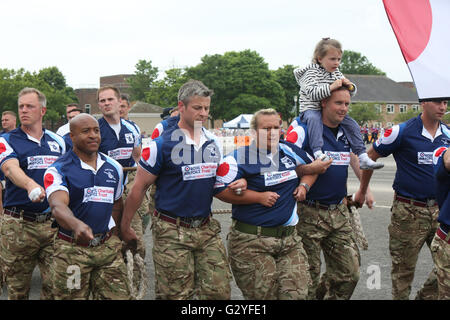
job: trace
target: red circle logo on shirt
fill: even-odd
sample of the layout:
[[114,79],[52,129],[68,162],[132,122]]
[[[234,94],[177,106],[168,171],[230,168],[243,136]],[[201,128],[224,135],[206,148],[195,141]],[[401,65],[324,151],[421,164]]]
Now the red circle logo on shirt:
[[384,133],[384,137],[386,137],[390,136],[392,132],[392,128],[388,128],[390,129],[386,129]]
[[158,129],[156,128],[155,128],[152,134],[151,139],[155,139],[155,138],[159,137],[160,133]]
[[437,158],[441,156],[442,153],[446,150],[448,149],[446,147],[443,147],[439,148],[437,151],[436,149],[435,156],[436,158],[437,156]]
[[220,165],[216,173],[216,175],[222,177],[228,174],[230,167],[228,163],[225,162],[221,164]]
[[143,159],[146,161],[150,158],[150,149],[151,148],[147,147],[143,149],[142,154]]
[[0,154],[6,151],[6,145],[5,147],[4,143],[0,143]]
[[293,143],[294,143],[298,140],[298,136],[297,132],[293,131],[294,132],[291,132],[287,135],[286,140],[287,141]]
[[54,177],[51,173],[47,173],[44,178],[44,187],[47,188],[52,185],[54,181]]

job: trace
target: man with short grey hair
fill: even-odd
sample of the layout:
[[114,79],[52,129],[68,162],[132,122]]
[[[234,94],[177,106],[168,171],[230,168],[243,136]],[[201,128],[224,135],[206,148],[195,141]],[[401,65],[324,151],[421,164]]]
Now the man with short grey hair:
[[[216,137],[202,127],[208,116],[213,92],[199,81],[191,80],[180,88],[178,96],[179,122],[165,130],[161,136],[153,140],[143,149],[136,176],[134,185],[126,200],[121,225],[122,238],[127,242],[137,238],[130,225],[133,215],[139,206],[149,186],[156,182],[156,209],[153,215],[153,257],[155,268],[155,285],[156,299],[192,299],[196,296],[200,299],[230,299],[231,292],[230,285],[231,276],[225,248],[220,237],[221,224],[211,216],[211,207],[218,165],[221,159],[221,149]],[[237,180],[231,188],[245,188],[245,183]]]

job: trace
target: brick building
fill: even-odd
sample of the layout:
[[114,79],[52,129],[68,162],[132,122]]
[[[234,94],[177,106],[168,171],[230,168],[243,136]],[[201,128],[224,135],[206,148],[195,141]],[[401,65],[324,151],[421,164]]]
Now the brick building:
[[369,103],[374,105],[377,111],[381,113],[383,119],[381,123],[372,123],[384,127],[396,124],[395,118],[398,113],[404,113],[410,110],[416,111],[420,111],[421,108],[415,88],[411,83],[402,83],[396,82],[386,76],[370,75],[345,75],[349,80],[356,84],[357,88],[357,93],[352,99],[352,103]]

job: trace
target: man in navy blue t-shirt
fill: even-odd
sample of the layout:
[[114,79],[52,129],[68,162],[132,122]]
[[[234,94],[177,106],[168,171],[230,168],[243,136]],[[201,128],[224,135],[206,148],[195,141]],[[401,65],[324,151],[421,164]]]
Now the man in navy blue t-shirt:
[[67,150],[64,140],[56,134],[43,128],[42,120],[46,112],[46,97],[39,90],[32,88],[25,88],[19,93],[18,102],[18,110],[21,126],[5,134],[0,137],[0,162],[1,168],[6,178],[6,187],[4,203],[4,214],[2,218],[1,258],[8,289],[8,299],[28,299],[32,274],[37,264],[41,272],[42,282],[41,299],[52,299],[52,280],[50,274],[50,266],[53,253],[53,240],[56,230],[51,228],[51,212],[45,194],[43,179],[45,170],[59,158]]
[[[98,104],[103,116],[98,120],[101,134],[101,142],[99,151],[107,155],[120,163],[123,168],[125,168],[124,175],[124,183],[125,189],[128,184],[128,173],[133,170],[140,157],[141,147],[141,142],[140,131],[135,124],[125,119],[120,117],[121,95],[117,87],[112,86],[106,86],[98,89],[97,94]],[[143,233],[142,228],[137,229],[138,234],[137,249],[141,257],[145,257],[145,246],[143,242]],[[133,225],[138,226],[142,226],[140,215],[135,215]]]
[[[322,110],[324,153],[332,159],[332,163],[325,173],[320,175],[306,196],[306,200],[299,203],[299,221],[297,228],[308,256],[312,285],[309,289],[309,299],[350,299],[359,279],[359,250],[354,240],[352,227],[350,223],[350,214],[346,204],[348,170],[348,166],[355,162],[354,169],[359,167],[357,158],[351,151],[350,146],[340,124],[347,113],[350,102],[350,93],[346,87],[342,87],[332,92],[331,96],[321,101]],[[298,127],[291,130],[287,137],[287,141],[291,141],[308,152],[312,152],[309,146],[306,124],[300,122]],[[323,251],[326,265],[326,271],[320,278],[321,268],[321,251]]]
[[[368,151],[368,155],[373,160],[393,154],[396,163],[397,169],[393,185],[394,195],[391,223],[389,227],[389,245],[392,262],[392,293],[393,299],[409,299],[415,268],[419,253],[425,242],[429,247],[438,227],[437,219],[439,212],[434,185],[433,164],[433,151],[440,146],[450,144],[450,132],[447,126],[441,122],[447,108],[447,100],[421,102],[423,111],[419,116],[385,130]],[[437,299],[437,281],[434,269],[421,289],[417,294],[416,299]],[[373,171],[363,171],[360,188],[355,195],[355,200],[361,203]]]
[[450,300],[450,284],[448,275],[450,274],[450,189],[450,152],[448,152],[448,147],[441,147],[434,151],[433,159],[436,187],[437,200],[440,210],[438,221],[440,224],[430,248],[433,255],[433,259],[437,270],[438,290],[438,300]]
[[221,157],[222,149],[216,137],[203,128],[201,124],[208,120],[212,91],[199,81],[191,80],[181,87],[178,94],[178,107],[180,111],[180,121],[165,131],[162,136],[150,142],[149,146],[143,149],[136,176],[134,185],[126,201],[121,226],[121,235],[126,242],[137,238],[130,226],[131,219],[139,206],[149,186],[156,182],[156,208],[153,218],[153,258],[155,266],[155,290],[157,299],[192,299],[197,294],[199,299],[229,299],[231,293],[230,284],[231,276],[226,255],[226,251],[219,234],[221,230],[220,223],[211,217],[211,207],[217,170]]
[[[58,233],[54,245],[55,254],[52,263],[52,276],[54,284],[54,299],[89,299],[91,293],[94,299],[131,299],[125,263],[122,257],[121,244],[116,227],[119,221],[122,208],[123,174],[121,165],[111,158],[98,152],[101,138],[98,121],[89,114],[81,114],[70,121],[70,135],[74,147],[46,170],[44,180],[47,196],[58,226]],[[78,277],[78,281],[71,281],[74,277]]]

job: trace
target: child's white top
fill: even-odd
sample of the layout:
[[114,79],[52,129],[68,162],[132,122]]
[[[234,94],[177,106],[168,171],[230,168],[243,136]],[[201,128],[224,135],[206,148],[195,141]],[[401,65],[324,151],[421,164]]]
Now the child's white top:
[[[343,74],[337,69],[331,73],[318,64],[313,63],[303,68],[304,69],[298,68],[294,70],[294,73],[296,80],[300,87],[299,96],[299,100],[300,112],[303,112],[307,110],[321,110],[320,103],[321,100],[331,95],[330,86],[335,80],[345,78]],[[350,93],[352,97],[357,93],[356,85],[353,84],[354,88]]]

